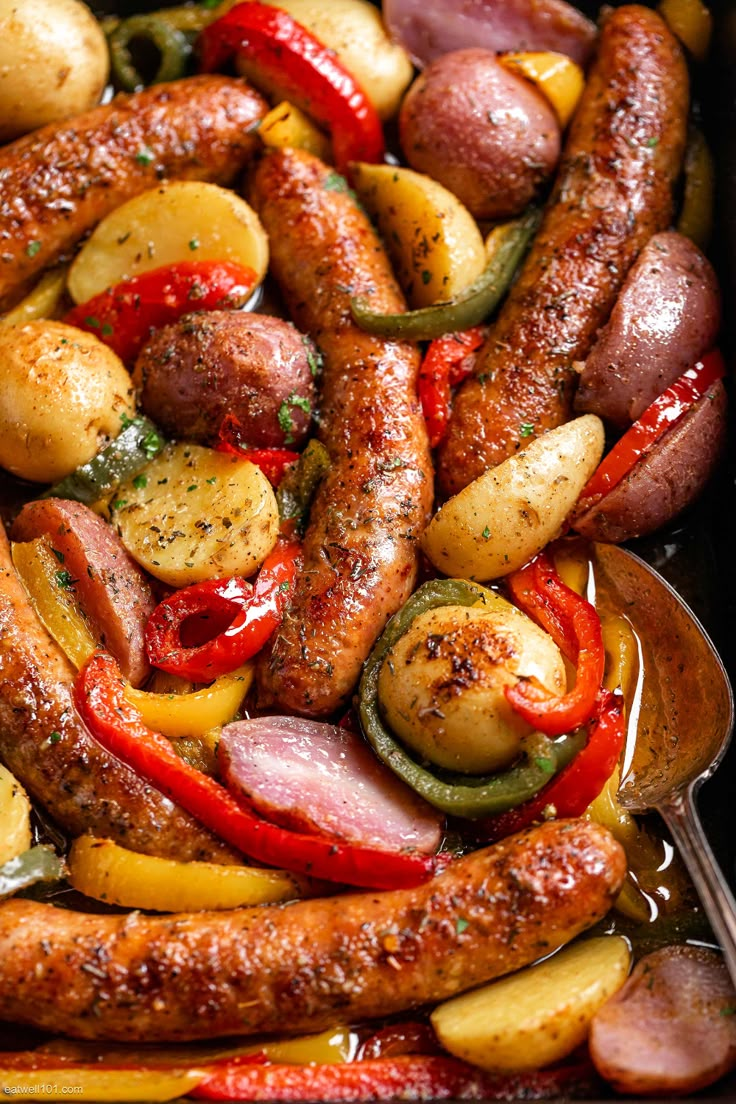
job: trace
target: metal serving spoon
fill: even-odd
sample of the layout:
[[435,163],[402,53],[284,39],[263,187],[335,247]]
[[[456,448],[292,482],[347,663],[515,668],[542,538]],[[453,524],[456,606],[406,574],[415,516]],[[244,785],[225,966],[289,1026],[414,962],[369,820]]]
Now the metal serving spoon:
[[701,784],[712,775],[728,748],[734,721],[734,700],[727,673],[709,637],[689,607],[656,571],[629,551],[615,545],[595,544],[593,550],[597,580],[604,579],[622,611],[627,611],[647,650],[644,659],[645,676],[638,709],[636,746],[630,766],[624,765],[624,778],[618,795],[622,805],[634,814],[656,809],[666,822],[686,864],[711,925],[721,945],[731,977],[736,986],[736,903],[717,864],[698,817],[694,797]]

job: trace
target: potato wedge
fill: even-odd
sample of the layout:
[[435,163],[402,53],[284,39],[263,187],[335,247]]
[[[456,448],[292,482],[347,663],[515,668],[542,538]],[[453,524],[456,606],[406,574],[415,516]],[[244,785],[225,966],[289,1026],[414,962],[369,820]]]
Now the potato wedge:
[[29,849],[31,845],[30,812],[30,802],[26,793],[22,786],[4,766],[0,765],[0,866]]
[[483,240],[475,220],[451,192],[429,177],[409,169],[385,165],[359,163],[353,167],[352,182],[357,194],[376,223],[389,251],[397,275],[411,307],[420,308],[451,298],[475,280],[486,266],[486,254]]
[[235,193],[211,183],[181,181],[163,184],[128,201],[101,221],[74,260],[68,274],[68,289],[76,303],[84,302],[122,280],[162,266],[185,261],[230,260],[252,268],[259,282],[265,274],[269,261],[268,239],[256,212]]
[[298,22],[309,30],[325,45],[334,50],[339,60],[363,88],[382,119],[388,119],[397,112],[402,97],[413,77],[413,68],[409,56],[402,47],[391,41],[384,27],[379,9],[367,0],[265,0],[273,5],[285,10]]
[[541,1068],[565,1057],[585,1040],[592,1018],[605,1001],[623,986],[629,970],[630,954],[627,942],[620,936],[605,936],[577,943],[546,960],[482,988],[462,995],[439,1006],[431,1015],[432,1025],[442,1045],[451,1053],[488,1071],[517,1072]]
[[167,446],[132,482],[121,485],[111,506],[111,517],[129,554],[149,572],[171,586],[180,587],[213,577],[248,576],[254,573],[275,545],[279,524],[278,506],[271,485],[258,467],[245,460],[199,446],[180,443]]
[[548,432],[496,467],[487,471],[450,499],[437,511],[423,537],[423,549],[435,567],[446,574],[482,581],[498,578],[517,570],[557,536],[580,493],[600,461],[604,444],[604,424],[595,416],[583,416]]

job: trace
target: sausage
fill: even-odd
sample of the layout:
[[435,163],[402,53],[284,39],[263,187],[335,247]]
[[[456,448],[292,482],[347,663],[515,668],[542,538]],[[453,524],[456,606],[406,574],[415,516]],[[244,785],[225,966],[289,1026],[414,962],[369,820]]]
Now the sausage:
[[685,148],[689,74],[680,47],[655,11],[632,4],[612,11],[601,33],[600,48],[570,132],[561,167],[538,236],[475,364],[475,375],[458,391],[446,441],[439,449],[438,480],[444,495],[456,494],[465,485],[518,450],[533,432],[537,435],[570,419],[575,362],[586,358],[596,332],[609,315],[628,270],[650,237],[668,226],[673,210],[673,189]]
[[255,168],[250,196],[271,239],[272,269],[297,327],[314,339],[324,358],[318,433],[329,453],[332,466],[316,494],[304,543],[304,568],[283,623],[258,669],[259,704],[314,717],[329,715],[346,703],[357,681],[362,664],[387,620],[410,596],[416,577],[419,539],[432,505],[433,485],[426,429],[415,395],[419,356],[416,346],[373,337],[357,328],[348,309],[350,294],[363,296],[379,311],[394,312],[406,309],[385,253],[368,219],[347,191],[335,188],[335,172],[302,150],[281,150],[268,154]]
[[0,150],[0,311],[8,308],[21,297],[31,279],[66,252],[104,216],[125,201],[167,179],[188,179],[227,183],[234,179],[257,147],[258,140],[252,129],[269,108],[263,98],[243,81],[215,76],[200,76],[117,97],[112,102],[63,123],[50,125],[22,138]]
[[144,642],[144,628],[156,605],[148,578],[126,550],[116,530],[86,505],[76,501],[48,498],[27,503],[15,519],[11,532],[13,541],[26,542],[41,537],[48,538],[55,555],[69,576],[69,587],[74,594],[94,636],[118,660],[123,674],[134,686],[141,686],[150,673]]
[[581,374],[575,397],[575,410],[594,413],[621,429],[625,429],[639,418],[649,404],[715,344],[721,321],[721,303],[717,278],[710,263],[693,242],[676,232],[665,232],[650,239],[630,271],[608,321],[598,335]]
[[0,759],[64,830],[75,836],[87,831],[113,839],[131,849],[155,855],[188,860],[234,861],[234,854],[161,793],[151,787],[94,741],[72,704],[74,669],[41,625],[12,566],[7,538],[0,524]]
[[82,1038],[128,1041],[169,1041],[281,1031],[317,1031],[337,1023],[381,1017],[443,999],[528,964],[564,944],[606,914],[626,873],[624,852],[606,830],[590,821],[551,821],[460,859],[422,887],[406,890],[348,895],[231,912],[149,916],[85,915],[17,898],[0,906],[0,1018]]

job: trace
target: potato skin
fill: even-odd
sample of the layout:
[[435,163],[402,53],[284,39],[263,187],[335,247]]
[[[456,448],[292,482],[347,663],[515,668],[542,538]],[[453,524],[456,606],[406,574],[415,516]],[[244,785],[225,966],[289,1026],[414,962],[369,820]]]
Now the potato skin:
[[514,216],[526,207],[555,168],[560,153],[560,129],[552,107],[532,85],[503,67],[489,50],[467,49],[444,55],[432,63],[414,82],[403,102],[399,118],[400,143],[408,162],[415,170],[427,173],[454,193],[476,218],[491,219]]
[[638,419],[649,404],[715,344],[720,324],[721,306],[717,278],[708,260],[692,241],[676,232],[663,232],[650,239],[632,268],[607,323],[600,331],[582,372],[575,401],[575,410],[597,414],[622,430]]
[[141,351],[134,370],[134,380],[141,389],[142,408],[167,434],[207,444],[217,442],[219,429],[226,414],[233,414],[242,425],[248,447],[299,447],[308,437],[315,394],[312,366],[316,365],[314,345],[292,325],[276,317],[234,311],[214,311],[185,317],[155,333]]
[[123,415],[132,417],[135,412],[132,381],[120,359],[95,336],[61,322],[40,320],[20,325],[0,326],[0,363],[2,367],[2,383],[0,387],[0,465],[21,478],[41,482],[56,482],[90,460],[99,449],[120,433]]
[[650,533],[664,525],[692,503],[703,490],[723,451],[726,434],[726,393],[722,382],[718,380],[672,429],[631,470],[628,476],[604,497],[599,503],[573,522],[576,531],[589,539],[617,543]]

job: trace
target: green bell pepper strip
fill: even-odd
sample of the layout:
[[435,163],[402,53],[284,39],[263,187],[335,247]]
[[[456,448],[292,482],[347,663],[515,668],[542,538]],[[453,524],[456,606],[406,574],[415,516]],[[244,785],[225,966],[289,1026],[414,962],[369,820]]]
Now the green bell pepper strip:
[[165,441],[153,423],[142,414],[129,421],[124,427],[118,437],[96,454],[93,458],[39,496],[69,499],[91,505],[112,492],[123,482],[134,477],[163,449]]
[[38,844],[0,866],[0,900],[41,881],[56,881],[65,875],[65,866],[63,860],[59,858],[51,847]]
[[424,583],[389,622],[365,666],[359,689],[359,715],[364,734],[380,759],[398,776],[431,804],[445,813],[462,818],[473,819],[499,814],[527,801],[548,784],[551,778],[570,762],[586,742],[586,731],[581,729],[554,741],[540,733],[534,733],[523,741],[524,757],[508,770],[485,776],[472,776],[423,766],[408,754],[386,727],[381,716],[378,689],[379,672],[389,651],[419,615],[430,609],[454,605],[472,606],[484,600],[483,590],[461,579],[442,579]]
[[[160,14],[145,15],[141,14],[124,19],[109,32],[108,39],[112,76],[116,86],[128,92],[137,91],[147,85],[171,81],[184,77],[192,50],[192,44],[185,34]],[[138,68],[131,47],[136,45],[153,48],[154,55],[158,55],[158,64],[152,77],[148,77]]]
[[368,301],[358,297],[351,297],[350,306],[354,321],[365,331],[396,340],[431,340],[444,334],[466,330],[488,319],[505,294],[540,222],[541,214],[537,208],[530,208],[523,216],[508,225],[501,241],[481,274],[468,288],[453,299],[416,310],[393,314],[378,313],[372,310]]
[[328,451],[322,443],[314,437],[308,444],[292,469],[287,470],[276,491],[276,498],[282,522],[292,522],[297,532],[302,533],[306,526],[312,501],[321,482],[331,467],[331,463]]

